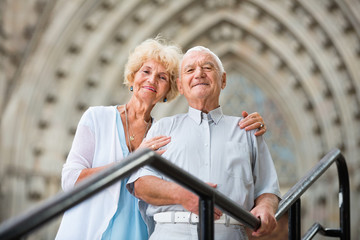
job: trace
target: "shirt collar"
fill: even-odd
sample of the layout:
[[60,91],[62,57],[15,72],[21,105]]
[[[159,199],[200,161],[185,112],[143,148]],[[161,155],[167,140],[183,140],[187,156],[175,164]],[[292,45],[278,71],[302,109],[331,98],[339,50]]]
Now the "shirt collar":
[[[201,111],[197,109],[195,109],[189,106],[189,110],[188,113],[189,117],[193,119],[197,124],[201,124],[203,117],[203,115],[201,114],[205,114],[207,113],[202,113]],[[218,124],[223,115],[222,109],[219,105],[219,107],[209,112],[210,113],[206,115],[213,120],[215,124]]]

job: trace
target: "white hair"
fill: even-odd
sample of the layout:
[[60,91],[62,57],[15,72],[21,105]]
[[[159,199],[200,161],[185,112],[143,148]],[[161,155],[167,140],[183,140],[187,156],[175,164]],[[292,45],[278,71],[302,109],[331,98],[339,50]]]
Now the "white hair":
[[[220,71],[220,75],[222,75],[225,71],[222,63],[218,56],[209,49],[205,47],[201,46],[196,46],[191,48],[184,54],[182,59],[184,59],[186,55],[192,52],[206,52],[212,55],[216,62],[218,66]],[[180,68],[181,70],[181,66],[180,64]],[[182,60],[181,63],[182,65]]]

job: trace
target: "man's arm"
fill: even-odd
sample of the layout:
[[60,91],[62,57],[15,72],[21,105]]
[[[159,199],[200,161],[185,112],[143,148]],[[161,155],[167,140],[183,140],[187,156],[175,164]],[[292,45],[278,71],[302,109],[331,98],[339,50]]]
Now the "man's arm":
[[255,202],[255,206],[251,211],[252,214],[257,217],[261,219],[261,224],[260,228],[253,232],[251,236],[258,237],[269,234],[276,228],[277,224],[275,217],[275,214],[278,208],[279,200],[279,199],[276,195],[268,193],[265,193],[256,198]]
[[[137,179],[134,183],[134,195],[137,197],[150,204],[158,206],[165,205],[174,205],[178,204],[182,205],[185,209],[198,215],[199,213],[199,199],[197,195],[175,183],[166,181],[154,176],[144,176]],[[222,214],[221,210],[214,208],[214,216],[215,220],[219,219]],[[216,187],[216,184],[207,183],[212,187]]]

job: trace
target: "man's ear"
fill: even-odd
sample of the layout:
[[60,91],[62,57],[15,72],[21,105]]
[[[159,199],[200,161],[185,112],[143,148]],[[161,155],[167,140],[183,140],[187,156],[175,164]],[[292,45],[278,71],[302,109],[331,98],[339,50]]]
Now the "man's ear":
[[221,89],[224,89],[226,86],[226,74],[225,71],[222,75],[221,84]]
[[177,78],[176,81],[178,90],[181,95],[183,95],[183,88],[182,87],[180,78]]

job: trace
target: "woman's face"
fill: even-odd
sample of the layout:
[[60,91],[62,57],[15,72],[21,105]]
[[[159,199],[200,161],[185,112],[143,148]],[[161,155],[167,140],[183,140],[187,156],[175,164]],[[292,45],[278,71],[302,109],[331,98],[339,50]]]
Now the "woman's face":
[[143,64],[139,70],[135,73],[133,85],[133,91],[135,96],[151,104],[155,104],[161,100],[165,98],[170,89],[170,74],[167,72],[165,67],[160,63],[154,60],[148,60]]

